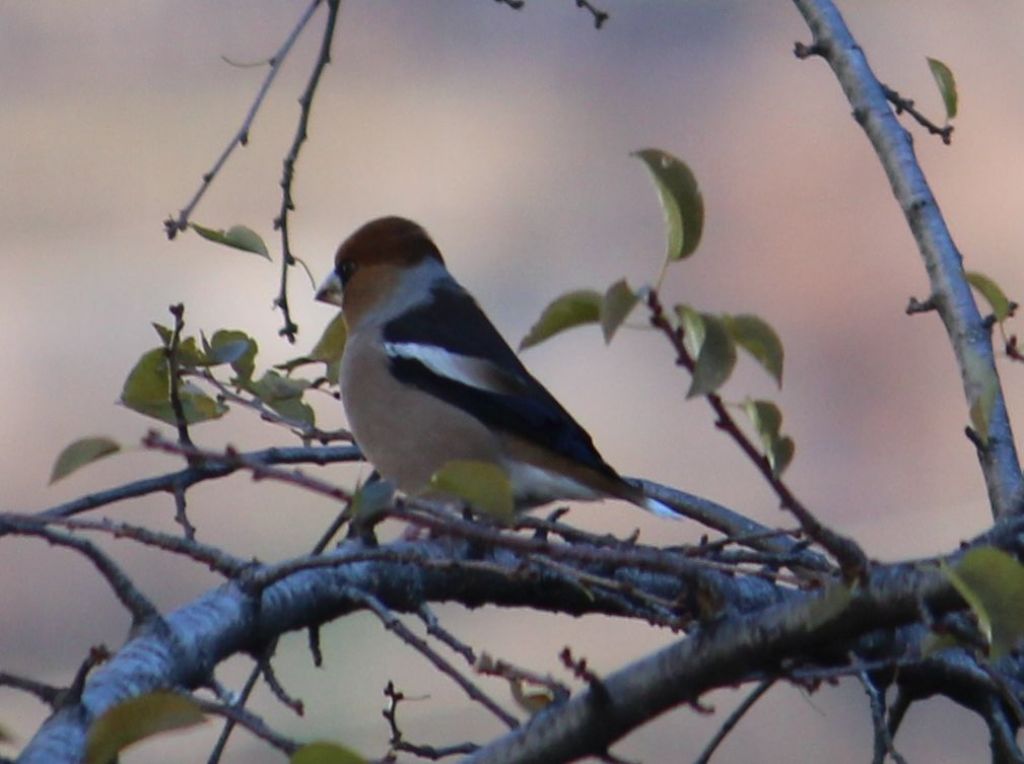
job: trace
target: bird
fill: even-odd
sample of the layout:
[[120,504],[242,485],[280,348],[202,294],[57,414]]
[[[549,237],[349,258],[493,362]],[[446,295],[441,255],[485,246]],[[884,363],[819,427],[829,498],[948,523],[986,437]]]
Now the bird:
[[678,517],[666,504],[645,495],[641,488],[623,479],[601,456],[588,433],[529,372],[469,292],[449,272],[439,249],[421,225],[400,216],[387,216],[367,222],[343,241],[336,252],[334,266],[316,293],[316,300],[340,307],[348,333],[339,373],[342,402],[356,443],[381,477],[406,494],[421,493],[440,469],[454,460],[472,460],[498,466],[507,475],[517,510],[526,510],[555,501],[619,498],[661,516]]

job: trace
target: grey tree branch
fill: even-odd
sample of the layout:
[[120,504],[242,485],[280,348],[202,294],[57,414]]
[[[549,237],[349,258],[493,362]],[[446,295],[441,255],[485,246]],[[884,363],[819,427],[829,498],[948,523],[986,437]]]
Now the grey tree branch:
[[793,0],[813,34],[813,45],[802,50],[822,56],[833,70],[853,110],[853,114],[873,146],[917,244],[930,281],[931,294],[928,298],[942,318],[957,361],[968,408],[994,393],[988,420],[988,436],[978,453],[994,518],[1019,511],[1024,484],[1003,393],[998,378],[990,331],[983,320],[964,275],[962,259],[916,157],[909,133],[901,126],[887,100],[885,88],[874,75],[863,52],[831,0]]

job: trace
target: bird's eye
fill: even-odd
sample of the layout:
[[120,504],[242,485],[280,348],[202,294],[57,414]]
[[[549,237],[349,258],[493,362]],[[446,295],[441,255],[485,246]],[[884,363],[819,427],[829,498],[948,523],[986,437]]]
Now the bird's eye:
[[356,270],[356,262],[349,260],[344,260],[338,265],[337,272],[343,286],[346,285],[348,281]]

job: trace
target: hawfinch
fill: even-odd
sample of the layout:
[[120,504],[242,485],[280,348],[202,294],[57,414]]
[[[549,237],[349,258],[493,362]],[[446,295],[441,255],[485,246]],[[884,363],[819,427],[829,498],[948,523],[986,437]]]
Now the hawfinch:
[[510,480],[517,508],[524,509],[557,500],[593,500],[608,496],[623,499],[658,514],[676,516],[670,509],[627,482],[602,459],[587,433],[526,369],[471,296],[449,273],[438,249],[421,226],[401,217],[385,217],[365,224],[340,245],[333,269],[317,292],[316,299],[342,307],[349,334],[340,369],[341,397],[356,441],[380,475],[408,494],[425,489],[433,475],[451,460],[477,460],[501,466]]

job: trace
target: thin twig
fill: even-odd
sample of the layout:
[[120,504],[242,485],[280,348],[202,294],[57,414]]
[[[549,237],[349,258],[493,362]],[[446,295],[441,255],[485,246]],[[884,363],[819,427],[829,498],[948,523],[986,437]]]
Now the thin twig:
[[995,519],[1023,511],[1024,481],[1003,391],[999,384],[992,341],[964,273],[963,260],[915,154],[910,136],[900,123],[866,57],[832,0],[793,0],[813,34],[813,47],[828,62],[852,108],[853,116],[864,131],[886,173],[894,195],[912,232],[929,279],[931,291],[959,369],[967,409],[987,398],[988,437],[977,454]]
[[238,146],[245,146],[248,142],[249,132],[258,111],[284,61],[295,42],[317,8],[323,0],[312,0],[295,27],[269,62],[270,68],[241,126],[208,172],[203,175],[201,184],[191,199],[180,211],[177,218],[170,217],[164,222],[165,231],[169,239],[174,239],[178,233],[187,229],[192,213],[229,157]]
[[[206,713],[220,716],[226,719],[226,730],[228,724],[242,726],[252,734],[289,756],[293,754],[300,748],[301,744],[276,732],[267,725],[265,721],[255,714],[236,704],[228,705],[208,701],[193,697],[192,700]],[[216,758],[212,752],[208,762],[217,762],[222,752],[215,748]]]
[[609,18],[609,14],[597,8],[588,0],[575,0],[577,7],[588,11],[591,15],[596,29],[600,30]]
[[[40,516],[20,516],[15,516],[43,525],[58,525],[73,530],[93,531],[110,534],[115,538],[124,538],[171,553],[187,557],[204,565],[227,578],[235,578],[253,565],[251,561],[233,556],[218,547],[204,544],[200,542],[126,523],[115,522],[109,519],[93,520]],[[0,523],[5,515],[0,515]]]
[[321,465],[358,461],[362,460],[362,455],[355,446],[337,446],[333,447],[278,447],[239,453],[240,462],[210,461],[181,470],[132,482],[96,493],[89,494],[39,512],[36,516],[44,518],[69,517],[125,500],[155,493],[187,489],[198,483],[223,477],[254,464],[275,465],[308,464]]
[[718,747],[748,711],[774,684],[774,679],[766,679],[759,683],[735,709],[730,713],[714,736],[705,747],[700,755],[694,760],[694,764],[707,764]]
[[427,628],[427,633],[444,643],[455,652],[461,655],[470,665],[474,665],[478,662],[475,651],[467,644],[458,639],[441,625],[436,615],[427,604],[423,602],[415,612]]
[[886,98],[894,105],[897,114],[904,112],[908,114],[931,134],[940,136],[944,144],[950,145],[954,127],[950,124],[940,127],[933,122],[916,109],[913,100],[904,98],[895,90],[881,83]]
[[153,603],[136,587],[129,576],[108,556],[90,541],[44,527],[44,523],[35,518],[5,514],[0,517],[0,531],[38,537],[53,545],[68,548],[78,552],[88,559],[106,581],[118,599],[131,614],[133,626],[139,626],[146,622],[160,618],[160,613]]
[[[797,498],[773,468],[770,462],[738,425],[720,396],[715,393],[710,393],[704,396],[716,417],[716,426],[730,436],[760,472],[779,498],[781,506],[796,518],[805,534],[819,544],[836,558],[847,580],[863,578],[869,568],[867,556],[855,541],[836,532],[824,525]],[[695,363],[684,343],[681,327],[674,327],[666,316],[657,292],[653,289],[648,291],[647,300],[651,325],[662,332],[671,343],[676,353],[678,363],[692,373],[695,368]]]
[[265,421],[286,427],[305,442],[315,441],[324,444],[340,440],[352,442],[353,438],[349,430],[341,429],[331,431],[323,430],[307,423],[284,416],[273,410],[257,397],[248,397],[232,390],[227,384],[216,378],[207,368],[194,373],[196,377],[208,383],[216,389],[219,397],[226,401],[243,406],[257,413]]
[[868,697],[874,731],[873,764],[883,764],[887,755],[891,757],[898,764],[907,764],[906,759],[896,751],[890,730],[885,717],[885,696],[873,682],[866,671],[862,669],[856,674]]
[[388,699],[388,705],[381,713],[389,725],[390,735],[389,744],[393,752],[398,751],[412,754],[420,758],[431,760],[437,760],[456,755],[471,754],[480,748],[477,744],[467,742],[440,747],[410,743],[405,740],[397,722],[397,711],[399,703],[406,700],[406,696],[400,691],[396,689],[393,682],[389,680],[383,692]]
[[22,691],[33,696],[53,709],[57,707],[60,698],[66,691],[62,688],[50,685],[28,678],[5,672],[0,670],[0,686],[8,687]]
[[291,318],[287,293],[288,271],[297,262],[292,252],[289,234],[289,214],[295,207],[292,191],[295,165],[303,144],[308,136],[308,126],[313,99],[323,71],[331,57],[331,47],[341,0],[328,0],[328,16],[325,23],[319,51],[306,87],[299,99],[300,113],[295,135],[290,148],[283,161],[283,172],[280,184],[282,191],[280,211],[273,225],[280,231],[282,246],[282,264],[279,295],[275,298],[275,305],[281,309],[285,324],[278,333],[295,343],[298,327]]
[[363,592],[352,591],[351,595],[353,599],[362,603],[377,616],[384,626],[426,658],[440,671],[451,678],[471,699],[480,704],[511,729],[519,727],[519,721],[503,709],[476,685],[465,677],[437,652],[433,650],[427,642],[413,632],[377,598]]
[[194,445],[189,433],[187,419],[180,394],[180,369],[178,356],[180,345],[181,333],[184,327],[184,306],[181,302],[168,308],[174,319],[174,327],[169,343],[165,349],[169,369],[170,401],[180,444],[189,447]]

